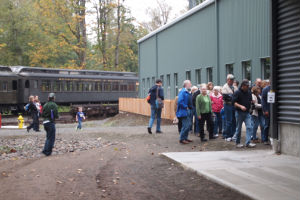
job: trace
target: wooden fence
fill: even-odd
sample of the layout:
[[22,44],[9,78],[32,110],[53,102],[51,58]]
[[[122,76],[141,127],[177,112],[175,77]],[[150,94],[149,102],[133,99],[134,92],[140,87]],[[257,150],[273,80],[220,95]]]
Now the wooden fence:
[[[129,112],[132,113],[139,114],[147,116],[150,116],[151,112],[150,106],[146,100],[147,99],[131,98],[119,98],[119,111]],[[173,120],[175,116],[174,105],[175,104],[174,100],[164,100],[164,107],[162,111],[162,116],[160,116],[164,119],[168,119]]]

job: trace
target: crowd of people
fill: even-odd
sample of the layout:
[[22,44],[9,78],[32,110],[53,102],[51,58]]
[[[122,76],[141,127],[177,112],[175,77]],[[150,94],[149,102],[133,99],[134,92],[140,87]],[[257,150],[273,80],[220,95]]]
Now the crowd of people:
[[[212,82],[205,84],[201,84],[199,87],[193,86],[190,80],[183,81],[183,88],[179,90],[179,94],[175,99],[175,105],[174,110],[176,114],[174,121],[178,126],[178,131],[180,135],[179,140],[180,144],[188,144],[192,142],[189,138],[189,133],[193,132],[198,136],[202,142],[215,139],[222,135],[223,139],[228,142],[235,141],[237,149],[245,146],[251,148],[255,147],[257,143],[269,144],[268,137],[270,118],[270,106],[267,100],[267,96],[270,89],[270,84],[269,80],[256,79],[255,83],[251,86],[250,81],[246,79],[239,83],[232,74],[228,74],[226,83],[222,86],[214,86]],[[155,84],[149,91],[147,98],[148,103],[151,105],[151,115],[148,128],[148,133],[152,135],[152,127],[156,117],[157,120],[156,133],[162,133],[160,126],[161,118],[161,113],[163,106],[164,94],[162,86],[162,80],[157,79]],[[246,135],[245,144],[241,144],[241,130],[244,122],[246,129]],[[258,126],[261,132],[261,139],[257,135]],[[205,138],[205,134],[204,127],[208,132],[208,139]]]

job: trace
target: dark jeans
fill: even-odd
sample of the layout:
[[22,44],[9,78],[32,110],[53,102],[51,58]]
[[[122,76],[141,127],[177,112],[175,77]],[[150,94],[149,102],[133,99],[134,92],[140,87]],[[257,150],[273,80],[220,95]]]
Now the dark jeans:
[[194,131],[195,135],[197,133],[199,133],[199,120],[197,116],[196,108],[193,108],[193,114],[195,119],[194,126]]
[[230,104],[224,104],[224,108],[225,122],[224,133],[223,137],[228,138],[234,137],[233,136],[236,130],[236,124],[235,111],[234,107]]
[[266,117],[264,114],[264,127],[262,141],[264,142],[268,142],[269,129],[270,123],[270,117]]
[[179,134],[180,134],[182,127],[182,118],[180,118],[182,117],[178,118],[178,130]]
[[34,131],[39,131],[39,119],[38,114],[34,113],[33,112],[32,117],[33,121],[32,122],[27,128],[29,131],[32,127]]
[[51,155],[53,146],[54,146],[55,138],[56,129],[55,127],[55,123],[51,122],[47,122],[49,123],[44,124],[44,128],[46,132],[46,139],[44,148],[43,153],[48,156]]
[[201,114],[201,119],[199,120],[200,130],[200,138],[203,139],[204,137],[204,126],[205,122],[207,123],[209,135],[209,138],[213,138],[213,124],[212,117],[211,113],[203,113],[205,114]]
[[214,134],[222,133],[222,121],[221,114],[218,112],[214,112],[215,116],[214,121]]

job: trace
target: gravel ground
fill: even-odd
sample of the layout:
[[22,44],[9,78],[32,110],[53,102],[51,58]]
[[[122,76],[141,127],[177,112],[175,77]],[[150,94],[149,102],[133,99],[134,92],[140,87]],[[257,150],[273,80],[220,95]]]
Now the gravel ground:
[[[84,128],[82,131],[75,131],[75,124],[57,124],[57,138],[55,146],[54,155],[50,157],[44,157],[40,153],[44,143],[45,135],[44,131],[37,133],[30,132],[29,134],[24,130],[8,130],[0,129],[0,186],[1,199],[11,200],[26,199],[110,199],[114,200],[125,199],[222,199],[249,199],[240,194],[197,175],[193,172],[187,171],[161,156],[162,152],[232,150],[236,150],[234,143],[218,139],[205,143],[201,143],[199,138],[193,135],[189,136],[194,142],[187,145],[178,144],[178,134],[175,126],[166,121],[162,127],[164,133],[150,135],[146,133],[147,117],[123,113],[109,119],[96,121],[88,121],[83,124]],[[265,149],[270,147],[259,144],[256,149]],[[7,151],[9,149],[15,149],[11,152]],[[252,149],[238,149],[243,151]]]

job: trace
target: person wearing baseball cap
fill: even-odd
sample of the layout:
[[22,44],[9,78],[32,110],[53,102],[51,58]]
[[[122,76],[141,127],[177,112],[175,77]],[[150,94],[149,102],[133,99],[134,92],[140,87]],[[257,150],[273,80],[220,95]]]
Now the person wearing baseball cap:
[[230,74],[228,74],[227,77],[227,83],[223,86],[222,91],[223,100],[224,108],[224,117],[225,115],[224,121],[225,121],[223,130],[223,138],[227,141],[231,141],[233,136],[235,132],[236,125],[235,114],[235,109],[232,103],[232,97],[234,93],[234,92],[238,90],[238,88],[233,85],[234,79],[235,79],[234,75]]
[[246,127],[246,139],[245,146],[250,148],[254,147],[257,145],[252,143],[251,144],[252,129],[252,125],[250,111],[252,100],[252,95],[250,90],[249,89],[250,84],[248,80],[244,79],[241,84],[241,86],[238,91],[234,93],[232,102],[236,109],[235,113],[236,119],[236,127],[237,125],[235,136],[236,134],[236,147],[239,148],[243,147],[244,145],[240,144],[242,124],[245,123]]
[[50,93],[48,96],[48,102],[44,105],[42,117],[44,118],[43,124],[46,132],[46,139],[43,151],[41,152],[47,156],[49,156],[52,154],[52,150],[55,142],[55,133],[56,135],[55,120],[59,117],[58,114],[58,107],[56,103],[54,102],[55,98],[55,94],[54,93]]

